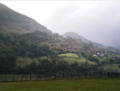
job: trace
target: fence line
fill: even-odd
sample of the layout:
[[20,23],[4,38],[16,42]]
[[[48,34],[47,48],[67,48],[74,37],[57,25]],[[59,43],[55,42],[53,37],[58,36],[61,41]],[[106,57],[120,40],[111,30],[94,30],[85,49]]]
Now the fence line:
[[120,73],[97,73],[93,72],[95,73],[80,74],[81,73],[73,74],[64,74],[66,73],[61,74],[49,75],[49,77],[46,73],[45,75],[41,74],[0,74],[0,82],[4,82],[15,81],[23,81],[38,80],[45,80],[50,79],[65,78],[120,78]]

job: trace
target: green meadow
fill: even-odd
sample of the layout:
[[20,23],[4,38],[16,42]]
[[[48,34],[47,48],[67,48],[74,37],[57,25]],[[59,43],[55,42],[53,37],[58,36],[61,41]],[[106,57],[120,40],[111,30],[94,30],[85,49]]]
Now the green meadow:
[[15,82],[4,82],[2,83],[1,81],[0,86],[0,91],[120,91],[120,79],[100,79],[96,78],[98,79],[77,79],[73,80],[75,79],[71,80],[55,80],[39,81],[31,81]]
[[83,57],[81,56],[80,58],[77,54],[73,53],[63,53],[65,54],[60,54],[59,57],[60,57],[66,62],[71,64],[75,62],[77,62],[79,64],[85,63],[86,62],[91,65],[95,65],[96,63],[86,59]]

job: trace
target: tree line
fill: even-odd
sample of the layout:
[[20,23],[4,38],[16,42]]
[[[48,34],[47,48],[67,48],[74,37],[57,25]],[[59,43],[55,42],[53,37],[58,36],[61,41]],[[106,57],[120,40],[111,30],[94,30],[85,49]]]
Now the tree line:
[[[20,39],[13,35],[0,34],[0,74],[31,74],[29,75],[35,74],[42,78],[43,76],[44,78],[51,77],[56,78],[60,77],[64,78],[65,77],[85,77],[89,76],[94,77],[115,77],[119,76],[120,69],[119,68],[120,61],[120,57],[114,56],[116,57],[109,57],[104,59],[104,61],[100,62],[100,58],[95,58],[91,56],[85,56],[85,53],[81,53],[81,56],[84,56],[89,60],[94,61],[98,64],[94,65],[91,65],[86,62],[81,64],[75,62],[71,64],[67,62],[66,62],[61,58],[58,57],[59,51],[55,49],[51,49],[49,46],[45,45],[38,45],[30,43],[28,43],[25,41]],[[88,54],[86,55],[90,55],[92,54]]]

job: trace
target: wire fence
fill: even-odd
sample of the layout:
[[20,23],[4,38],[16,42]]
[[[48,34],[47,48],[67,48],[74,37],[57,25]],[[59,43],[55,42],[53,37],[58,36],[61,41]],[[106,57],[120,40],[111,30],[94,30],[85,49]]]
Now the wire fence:
[[80,74],[73,74],[69,75],[71,74],[67,74],[63,73],[65,74],[60,74],[50,75],[44,74],[46,75],[40,74],[0,74],[0,82],[6,82],[21,81],[30,81],[34,80],[32,81],[37,80],[46,80],[51,79],[49,80],[53,79],[66,78],[120,78],[120,73],[94,73]]

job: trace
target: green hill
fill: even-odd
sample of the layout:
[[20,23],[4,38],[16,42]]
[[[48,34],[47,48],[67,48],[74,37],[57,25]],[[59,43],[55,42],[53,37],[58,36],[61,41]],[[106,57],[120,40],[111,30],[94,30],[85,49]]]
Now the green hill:
[[[0,74],[13,74],[11,73],[19,74],[32,74],[30,73],[37,74],[43,74],[48,76],[52,76],[56,74],[58,74],[58,76],[64,75],[65,72],[67,75],[74,72],[70,69],[74,69],[75,73],[77,73],[82,72],[80,73],[89,72],[94,71],[98,72],[100,71],[104,71],[104,67],[102,67],[107,65],[105,64],[118,64],[116,68],[119,69],[120,61],[119,62],[120,59],[119,52],[114,49],[110,48],[106,48],[97,44],[93,42],[91,42],[84,38],[79,37],[79,38],[64,37],[58,34],[52,32],[44,26],[38,23],[34,20],[13,10],[2,4],[0,4]],[[40,59],[44,57],[46,57],[46,59]],[[76,66],[76,64],[74,63],[81,64]],[[109,70],[109,67],[107,67],[107,70]],[[119,70],[115,70],[115,72],[117,71]]]

